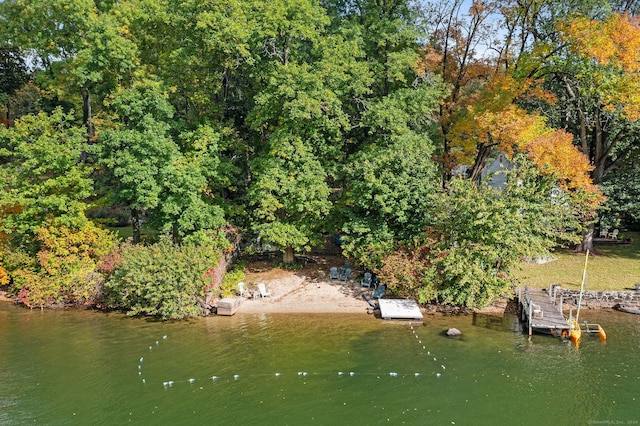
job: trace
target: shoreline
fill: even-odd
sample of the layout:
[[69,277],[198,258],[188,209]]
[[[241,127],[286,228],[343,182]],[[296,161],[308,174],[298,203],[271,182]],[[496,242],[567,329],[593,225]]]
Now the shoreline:
[[[263,298],[233,296],[240,301],[236,314],[352,314],[371,315],[374,309],[363,297],[372,293],[372,289],[361,286],[360,279],[361,271],[355,270],[347,282],[329,278],[329,267],[343,265],[345,261],[340,255],[326,255],[310,257],[311,261],[300,270],[292,271],[274,267],[271,261],[266,260],[252,262],[247,266],[244,281],[252,289],[259,283],[264,283],[271,296]],[[475,310],[452,306],[430,304],[419,308],[424,315],[461,315],[478,314],[496,316],[503,316],[507,313],[513,313],[518,307],[513,299],[500,301],[482,309]],[[583,301],[583,309],[613,309],[613,308]],[[4,290],[0,290],[0,302],[15,302]],[[212,305],[218,306],[214,298]],[[565,296],[565,301],[572,299]]]
[[[244,282],[251,285],[263,282],[271,293],[271,297],[261,298],[242,298],[237,314],[287,313],[294,314],[362,314],[371,315],[373,308],[362,296],[372,293],[373,289],[362,287],[359,279],[360,271],[354,271],[351,278],[345,282],[329,278],[329,267],[344,264],[344,259],[339,256],[325,256],[313,258],[314,262],[307,265],[300,271],[289,271],[274,267],[266,261],[249,264]],[[509,307],[509,301],[505,300],[483,309],[473,310],[444,305],[428,305],[420,308],[424,315],[450,315],[481,314],[503,316]]]

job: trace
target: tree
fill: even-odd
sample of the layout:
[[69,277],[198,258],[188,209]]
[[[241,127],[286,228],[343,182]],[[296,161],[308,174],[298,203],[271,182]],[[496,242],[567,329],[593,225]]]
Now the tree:
[[221,207],[215,205],[203,196],[207,190],[207,179],[203,171],[203,164],[197,156],[177,154],[171,164],[167,164],[163,176],[162,188],[160,193],[158,206],[150,212],[150,220],[160,230],[165,233],[170,233],[174,242],[179,243],[185,237],[196,232],[204,230],[217,230],[225,224],[223,211]]
[[432,157],[434,147],[426,133],[433,122],[428,118],[436,108],[443,90],[439,85],[425,82],[413,89],[400,89],[372,104],[363,119],[374,136],[371,144],[352,156],[346,168],[347,183],[344,196],[339,203],[346,219],[341,229],[345,234],[343,250],[347,255],[356,259],[366,267],[372,269],[378,267],[382,259],[403,242],[409,241],[422,234],[429,222],[429,215],[424,213],[431,210],[433,194],[437,180],[437,169]]
[[143,84],[130,89],[124,89],[115,94],[110,101],[110,105],[116,115],[116,126],[111,129],[106,129],[102,132],[100,142],[94,149],[100,163],[111,176],[115,201],[128,206],[131,210],[134,243],[140,242],[140,216],[143,211],[156,208],[159,204],[164,183],[168,177],[169,166],[173,164],[179,153],[178,147],[168,134],[169,128],[168,121],[173,115],[173,109],[157,85],[151,84]]
[[[68,2],[63,0],[37,0],[26,2],[8,0],[0,3],[0,14],[7,23],[6,30],[8,39],[17,46],[33,52],[37,83],[60,100],[75,102],[80,96],[83,123],[86,127],[88,137],[91,141],[95,135],[93,119],[93,105],[100,105],[109,92],[124,83],[130,82],[136,65],[137,55],[135,46],[127,36],[127,28],[116,19],[118,12],[99,8],[93,0]],[[100,102],[92,102],[91,95],[98,91]],[[103,1],[100,6],[107,5]]]
[[355,259],[366,268],[373,269],[379,266],[382,259],[403,242],[410,241],[423,233],[430,221],[429,212],[433,208],[431,195],[436,191],[437,175],[437,168],[431,157],[433,148],[430,141],[417,135],[393,137],[388,146],[372,147],[355,155],[349,166],[349,185],[343,200],[346,220],[342,228],[344,235],[342,249],[351,258]]
[[[539,86],[555,95],[557,102],[545,106],[544,115],[551,127],[563,128],[575,136],[574,142],[588,158],[593,168],[591,175],[594,184],[599,185],[606,175],[632,159],[631,153],[637,148],[638,99],[636,95],[639,29],[637,18],[632,16],[639,11],[636,3],[604,0],[543,2],[533,1],[509,5],[508,19],[521,37],[522,54],[513,60],[515,77],[533,77]],[[593,223],[584,232],[583,242],[576,248],[580,250],[592,249]],[[528,103],[527,109],[534,104]]]
[[1,248],[14,259],[12,267],[6,266],[12,278],[11,290],[16,292],[20,301],[29,307],[92,303],[100,292],[102,279],[96,272],[96,265],[100,257],[108,252],[115,243],[115,238],[87,220],[85,213],[88,207],[86,200],[93,194],[91,168],[79,160],[87,145],[82,127],[73,126],[72,115],[57,109],[51,114],[26,115],[16,121],[15,127],[0,130],[0,156],[4,157],[0,165],[0,181],[2,185],[0,193],[0,234],[4,236]]
[[264,240],[272,243],[283,250],[283,263],[293,263],[295,252],[305,249],[309,250],[313,243],[317,243],[319,232],[318,225],[323,217],[327,214],[330,206],[328,199],[330,192],[326,182],[326,175],[321,165],[300,139],[294,136],[279,135],[278,141],[281,145],[270,155],[257,159],[254,163],[255,180],[249,191],[250,205],[253,209],[255,220],[255,229]]
[[[491,35],[498,32],[497,23],[490,19],[496,7],[495,2],[472,1],[471,3],[460,0],[447,2],[431,2],[427,4],[424,11],[428,34],[427,44],[423,47],[417,67],[420,73],[434,73],[440,76],[450,88],[449,94],[439,105],[438,118],[440,129],[441,148],[439,152],[443,168],[443,184],[450,176],[450,172],[462,159],[451,140],[450,131],[469,104],[474,101],[487,80],[494,74],[502,71],[494,65],[497,61],[486,52],[496,48]],[[468,6],[468,12],[462,9]]]
[[540,99],[552,104],[555,102],[555,96],[539,89],[534,81],[525,79],[519,80],[507,75],[497,75],[489,81],[476,102],[468,108],[468,114],[458,121],[451,130],[452,146],[457,146],[461,153],[474,154],[475,160],[467,175],[473,180],[479,182],[488,160],[496,151],[511,157],[519,153],[525,154],[539,169],[540,174],[553,176],[558,186],[573,198],[576,214],[582,218],[581,226],[575,229],[581,231],[592,225],[597,210],[604,199],[598,187],[594,185],[589,173],[593,170],[586,156],[573,146],[573,136],[565,131],[552,129],[547,123],[547,119],[536,111],[529,112],[518,104]]
[[322,9],[313,1],[301,0],[297,2],[277,2],[265,7],[264,13],[256,19],[263,51],[259,57],[259,76],[261,88],[254,96],[255,105],[247,116],[247,123],[253,132],[252,147],[255,154],[250,164],[251,182],[247,193],[249,206],[253,212],[253,230],[259,232],[262,238],[282,249],[284,263],[293,262],[296,251],[309,248],[321,239],[322,223],[330,208],[329,172],[336,172],[335,162],[340,160],[344,129],[348,126],[348,118],[343,110],[339,91],[347,86],[348,67],[342,68],[343,63],[351,61],[328,56],[327,46],[323,40],[328,20]]
[[35,242],[36,230],[46,223],[56,226],[67,226],[73,228],[81,226],[87,221],[84,213],[88,207],[85,201],[93,192],[93,182],[90,176],[91,168],[78,162],[82,152],[86,150],[86,140],[82,135],[82,129],[73,125],[72,114],[66,114],[60,109],[56,109],[51,115],[43,114],[25,116],[16,121],[15,127],[8,129],[0,129],[0,155],[3,159],[0,168],[0,180],[2,187],[0,194],[0,209],[3,213],[0,219],[0,230],[8,236],[15,247],[24,247],[33,254],[38,250]]
[[630,158],[627,157],[635,148],[637,124],[640,117],[640,64],[640,20],[626,15],[614,14],[603,20],[590,20],[584,17],[577,17],[560,23],[559,27],[568,45],[568,54],[553,73],[551,77],[564,85],[567,100],[572,104],[565,105],[576,119],[575,129],[582,151],[589,156],[594,166],[593,177],[595,183],[600,183],[606,174]]
[[29,76],[26,64],[22,53],[18,48],[11,46],[0,46],[0,98],[5,104],[6,111],[5,115],[7,128],[11,119],[10,100],[17,90],[23,86],[28,81]]
[[[433,195],[433,208],[428,213],[431,217],[431,224],[420,239],[387,256],[376,272],[383,281],[390,283],[390,290],[400,294],[418,298],[421,302],[436,302],[466,306],[472,308],[481,307],[509,294],[513,287],[512,271],[519,267],[523,257],[534,257],[544,255],[560,241],[575,242],[579,236],[569,231],[579,223],[574,213],[575,208],[569,195],[555,193],[555,180],[552,175],[543,176],[531,162],[521,155],[514,159],[516,167],[508,173],[507,185],[501,190],[494,189],[485,184],[476,185],[469,179],[453,178],[448,184],[445,192]],[[396,273],[399,269],[407,271],[406,277]]]

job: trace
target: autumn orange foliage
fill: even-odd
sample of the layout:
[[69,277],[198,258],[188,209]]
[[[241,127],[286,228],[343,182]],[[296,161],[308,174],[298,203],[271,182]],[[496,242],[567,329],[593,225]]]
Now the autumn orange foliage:
[[586,204],[594,208],[605,199],[599,189],[592,182],[590,173],[593,169],[588,158],[573,145],[573,135],[563,130],[557,130],[548,126],[545,118],[537,112],[528,112],[516,104],[516,99],[529,99],[534,98],[550,103],[556,102],[556,98],[543,90],[532,80],[519,81],[507,75],[496,75],[487,85],[486,89],[476,102],[468,108],[467,115],[457,122],[451,132],[452,139],[456,142],[460,158],[469,161],[480,145],[491,146],[494,151],[500,152],[511,158],[518,153],[524,153],[536,166],[542,174],[555,176],[561,189],[573,192],[581,192],[586,198]]
[[555,174],[559,184],[563,190],[574,190],[580,188],[588,188],[593,187],[589,174],[594,168],[589,163],[588,157],[584,154],[578,151],[573,144],[573,135],[563,130],[558,130],[533,139],[524,144],[523,148],[527,155],[534,163],[542,173],[551,174]]
[[[5,268],[0,265],[0,286],[6,285],[10,283],[10,278],[8,273]],[[0,264],[2,261],[2,253],[0,250]]]
[[630,16],[626,14],[614,14],[607,19],[601,21],[591,20],[584,17],[577,17],[561,22],[559,28],[562,32],[564,41],[568,43],[573,54],[594,62],[604,68],[590,70],[591,81],[599,94],[603,109],[611,111],[619,111],[622,117],[631,121],[640,120],[640,18]]
[[591,57],[603,65],[610,65],[628,72],[635,72],[640,71],[640,17],[632,17],[627,14],[615,14],[603,21],[590,20],[584,17],[578,17],[560,23],[560,28],[564,35],[564,40],[570,42],[574,53]]
[[523,144],[553,130],[546,126],[546,119],[538,114],[528,112],[515,104],[514,100],[523,97],[530,98],[534,97],[543,99],[548,102],[552,102],[556,99],[547,93],[536,88],[533,80],[518,81],[509,75],[496,75],[488,82],[486,87],[473,104],[468,107],[465,115],[458,118],[456,122],[452,127],[450,134],[454,151],[458,152],[458,161],[467,163],[471,161],[479,144],[494,145],[496,149],[510,157],[521,150]]

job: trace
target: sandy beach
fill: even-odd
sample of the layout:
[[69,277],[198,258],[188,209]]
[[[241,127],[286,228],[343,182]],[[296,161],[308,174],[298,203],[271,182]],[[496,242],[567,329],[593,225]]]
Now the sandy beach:
[[370,293],[369,289],[361,286],[359,279],[362,271],[354,270],[349,281],[331,280],[329,276],[329,267],[334,266],[339,267],[344,265],[344,259],[339,256],[326,256],[318,257],[309,257],[312,261],[299,271],[290,271],[273,267],[270,261],[253,262],[248,266],[245,282],[251,286],[261,282],[265,284],[272,297],[262,298],[245,298],[241,304],[238,312],[249,313],[358,313],[367,314],[368,303],[364,300],[363,295]]

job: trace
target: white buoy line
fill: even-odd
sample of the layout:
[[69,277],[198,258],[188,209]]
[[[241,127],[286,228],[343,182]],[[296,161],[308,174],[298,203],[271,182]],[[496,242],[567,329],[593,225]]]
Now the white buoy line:
[[[426,349],[426,346],[422,344],[422,341],[420,337],[413,326],[411,324],[410,328],[415,337],[418,341],[418,344],[421,345],[422,350],[427,350],[426,354],[428,356],[433,357],[433,361],[437,363],[437,358],[434,353],[432,355],[431,351]],[[440,367],[443,371],[446,370],[446,366],[443,364],[441,364]],[[439,372],[435,374],[438,378],[442,376],[442,373]]]
[[[144,357],[140,357],[138,363],[138,376],[140,376],[143,384],[146,384],[146,379],[141,375],[143,375],[142,370],[142,366],[144,359]],[[155,343],[155,347],[159,346],[160,340],[156,340]],[[150,345],[149,347],[149,351],[153,351],[154,345]],[[167,339],[167,335],[163,335],[161,339],[161,340],[165,340]],[[170,383],[173,384],[173,382]]]
[[[385,374],[381,372],[371,372],[343,371],[328,373],[298,371],[295,373],[284,373],[280,372],[270,373],[249,374],[245,375],[235,374],[227,376],[210,375],[205,378],[190,378],[178,381],[170,380],[163,381],[162,384],[165,389],[171,388],[178,383],[185,383],[193,385],[197,382],[202,382],[215,383],[221,381],[237,381],[243,378],[269,377],[296,376],[299,378],[305,378],[309,376],[332,376],[345,377],[368,376],[375,376],[380,379]],[[394,371],[388,372],[388,377],[399,377],[401,378],[412,377],[416,378],[428,376],[443,377],[441,372],[424,373],[420,372],[405,373]],[[146,384],[142,368],[144,357],[140,357],[138,364],[138,375],[141,379],[143,384]],[[422,341],[416,332],[412,325],[411,330],[424,351],[426,346],[422,345]],[[159,346],[160,340],[156,340],[153,345],[149,346],[149,351],[153,351],[155,347]],[[437,363],[437,357],[428,350],[425,354],[433,357],[433,361]],[[442,371],[446,370],[446,366],[442,363],[440,367]],[[162,340],[166,340],[168,335],[163,335]]]
[[[200,379],[192,378],[186,380],[176,381],[171,380],[163,381],[164,388],[170,388],[177,384],[194,384],[197,382],[206,383],[204,382],[213,383],[228,381],[226,382],[237,381],[243,379],[254,379],[260,377],[294,377],[305,378],[311,376],[319,377],[336,376],[350,377],[365,376],[374,376],[381,379],[386,374],[379,372],[380,373],[368,372],[357,372],[351,371],[349,372],[325,373],[320,373],[316,372],[312,373],[306,372],[280,373],[266,374],[268,373],[258,374],[248,374],[244,375],[236,374],[225,376],[219,376],[215,375],[206,379],[198,378]],[[429,376],[427,374],[418,372],[410,373],[389,372],[387,376],[392,377],[408,378],[411,377],[416,378]],[[442,373],[431,373],[432,376],[441,377]]]

